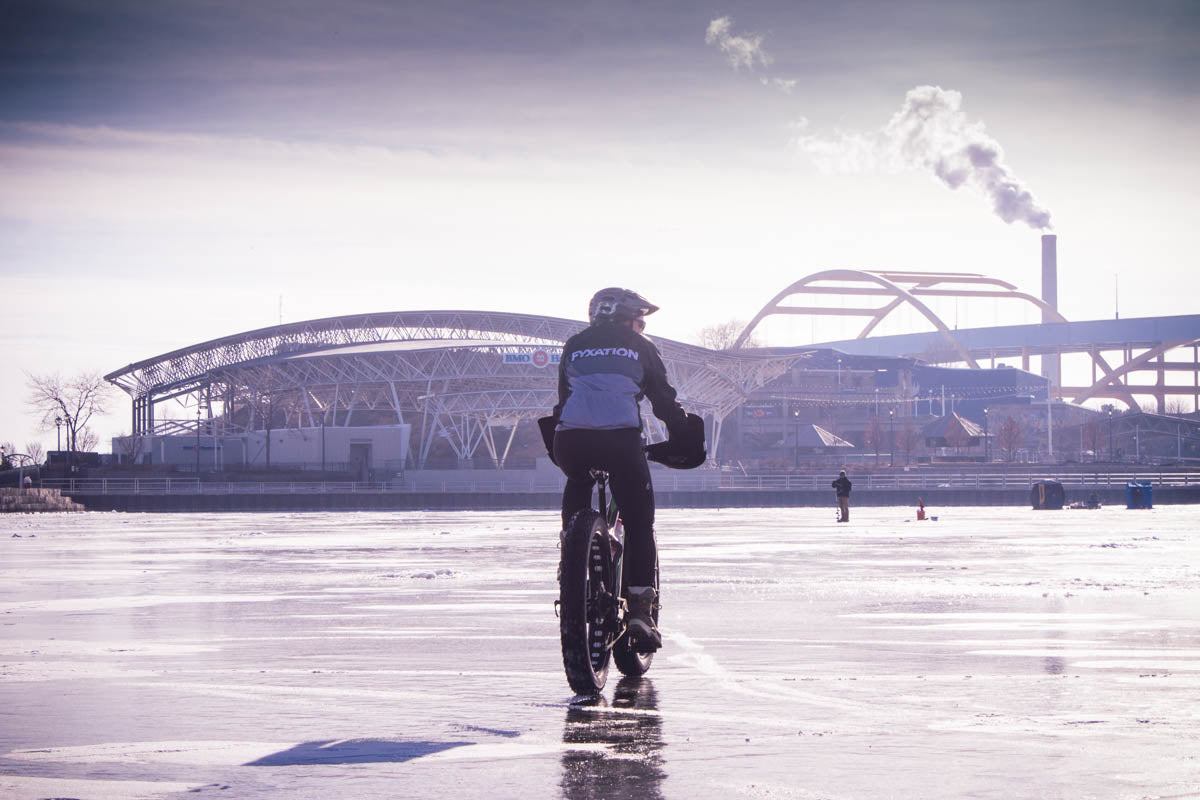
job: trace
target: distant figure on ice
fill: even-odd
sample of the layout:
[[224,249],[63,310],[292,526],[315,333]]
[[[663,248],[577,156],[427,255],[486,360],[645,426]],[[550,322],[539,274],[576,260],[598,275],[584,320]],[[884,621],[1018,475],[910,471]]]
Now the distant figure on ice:
[[833,481],[831,485],[836,491],[837,500],[839,508],[839,517],[838,522],[849,522],[849,499],[852,483],[847,477],[845,470],[839,472],[839,477]]
[[924,505],[923,498],[919,497],[918,500],[919,506],[917,510],[917,517],[916,517],[918,521],[926,519],[926,514]]

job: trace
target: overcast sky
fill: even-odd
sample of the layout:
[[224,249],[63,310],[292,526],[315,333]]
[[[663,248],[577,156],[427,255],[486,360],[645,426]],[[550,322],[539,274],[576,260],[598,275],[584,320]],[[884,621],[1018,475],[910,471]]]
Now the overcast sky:
[[[26,412],[23,373],[106,371],[188,344],[274,323],[288,321],[365,311],[468,308],[582,317],[589,294],[603,285],[629,285],[663,306],[648,332],[689,341],[704,324],[750,317],[781,288],[813,271],[836,267],[972,271],[999,277],[1039,294],[1040,224],[1059,234],[1059,307],[1069,319],[1111,318],[1118,284],[1122,317],[1196,312],[1200,284],[1200,5],[1194,2],[735,2],[729,3],[373,2],[6,0],[0,7],[0,291],[2,295],[0,441],[55,443]],[[991,303],[940,310],[964,327],[1036,320],[1027,310]],[[854,330],[792,322],[763,329],[771,345],[853,336]],[[129,401],[120,394],[99,430],[105,437],[129,428]],[[988,154],[964,166],[962,152]]]

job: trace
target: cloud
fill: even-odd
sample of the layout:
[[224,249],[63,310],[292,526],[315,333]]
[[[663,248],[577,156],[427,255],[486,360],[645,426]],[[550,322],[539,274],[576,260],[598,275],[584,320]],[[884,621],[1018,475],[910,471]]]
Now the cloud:
[[726,16],[713,19],[708,26],[705,39],[706,44],[716,46],[724,53],[735,70],[744,67],[752,71],[756,64],[765,67],[772,63],[772,59],[762,46],[763,37],[757,34],[739,35],[731,33],[732,19]]
[[760,78],[761,85],[773,87],[778,89],[786,94],[790,94],[795,88],[798,82],[796,79],[768,78],[764,76]]
[[989,199],[996,214],[1007,223],[1022,222],[1038,230],[1050,229],[1050,211],[1042,208],[1004,162],[1002,147],[986,130],[982,122],[970,121],[962,110],[961,92],[925,85],[909,90],[901,107],[881,129],[872,133],[842,132],[832,139],[803,134],[798,139],[798,148],[811,156],[818,167],[827,172],[866,172],[880,170],[922,169],[931,173],[950,189],[969,186]]

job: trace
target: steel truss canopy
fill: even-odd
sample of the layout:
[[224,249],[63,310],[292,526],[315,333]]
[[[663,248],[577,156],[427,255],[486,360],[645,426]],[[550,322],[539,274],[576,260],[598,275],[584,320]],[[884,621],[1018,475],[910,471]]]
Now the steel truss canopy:
[[[229,432],[284,426],[353,425],[356,416],[380,424],[417,424],[421,428],[419,462],[423,463],[435,438],[444,438],[460,458],[469,458],[481,442],[498,462],[503,460],[491,430],[547,414],[557,401],[557,360],[563,341],[586,326],[581,321],[532,315],[475,311],[406,311],[325,318],[269,327],[212,340],[128,365],[105,376],[133,398],[133,434],[186,431],[188,425],[218,426]],[[685,407],[706,416],[717,426],[748,394],[784,372],[803,355],[730,353],[653,337]],[[160,422],[157,406],[176,399],[188,412]]]

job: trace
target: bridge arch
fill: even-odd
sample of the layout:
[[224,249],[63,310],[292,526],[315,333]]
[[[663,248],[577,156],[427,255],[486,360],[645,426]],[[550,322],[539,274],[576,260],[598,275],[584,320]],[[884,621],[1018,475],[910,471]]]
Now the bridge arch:
[[[1018,290],[1013,284],[976,273],[946,273],[915,271],[833,269],[813,273],[788,286],[764,306],[740,334],[734,345],[735,349],[743,346],[753,331],[766,317],[776,315],[822,315],[868,317],[868,322],[855,338],[864,339],[891,313],[906,303],[923,315],[937,330],[949,346],[972,368],[980,368],[975,359],[954,337],[949,326],[917,296],[936,296],[960,298],[993,298],[1016,299],[1032,304],[1054,321],[1065,322],[1065,318],[1044,301]],[[812,306],[786,306],[780,304],[788,298],[800,294],[879,297],[891,299],[882,306],[862,308],[835,308]],[[817,285],[828,280],[867,285],[834,287]],[[965,284],[991,288],[961,288]],[[956,285],[960,288],[938,288],[946,284]]]

